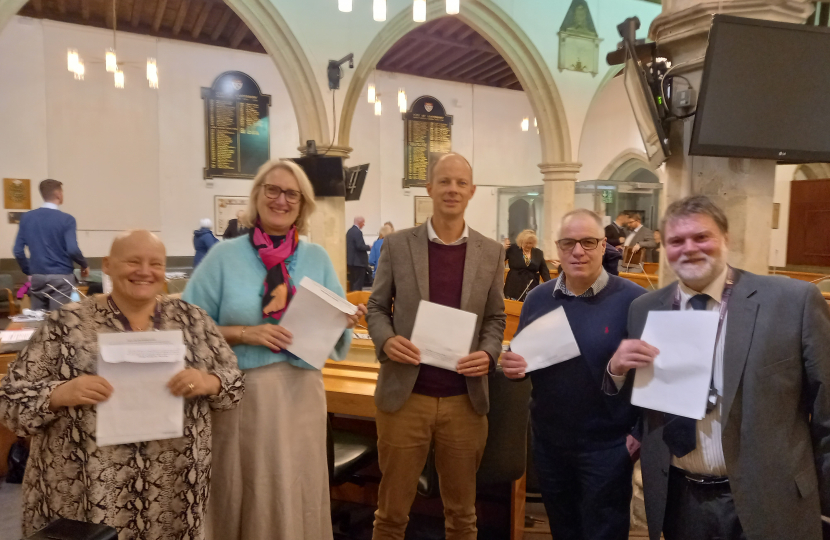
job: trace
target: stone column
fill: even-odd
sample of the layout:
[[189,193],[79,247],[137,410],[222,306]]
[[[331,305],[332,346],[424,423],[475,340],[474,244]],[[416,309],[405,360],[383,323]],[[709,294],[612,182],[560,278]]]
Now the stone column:
[[[769,241],[767,235],[758,233],[771,230],[772,207],[775,176],[775,163],[771,161],[690,156],[688,152],[694,118],[674,122],[670,131],[670,146],[672,155],[666,163],[665,202],[664,208],[673,201],[691,194],[706,194],[726,211],[730,226],[730,263],[755,273],[767,274],[769,266]],[[662,12],[653,22],[650,29],[650,37],[657,42],[660,54],[669,58],[675,66],[671,73],[687,77],[695,89],[699,90],[712,15],[720,13],[752,18],[794,23],[802,23],[815,7],[809,0],[664,0]],[[665,285],[675,278],[666,264],[661,264],[660,284]]]
[[[310,217],[309,240],[324,247],[331,259],[342,286],[346,290],[345,201],[345,197],[316,197],[317,209]],[[334,146],[328,150],[327,155],[343,157],[344,161],[348,158],[353,149],[349,147]],[[328,146],[318,146],[318,152],[325,152]],[[306,147],[298,147],[301,153],[305,153]]]
[[554,258],[556,253],[555,242],[560,222],[563,216],[574,208],[575,192],[575,184],[577,175],[582,163],[544,163],[539,165],[544,181],[544,217],[543,230],[541,236],[543,250],[547,258]]

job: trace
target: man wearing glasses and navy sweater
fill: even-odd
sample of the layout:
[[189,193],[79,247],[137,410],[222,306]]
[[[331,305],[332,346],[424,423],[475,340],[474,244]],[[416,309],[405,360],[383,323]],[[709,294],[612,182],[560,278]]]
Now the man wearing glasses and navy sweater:
[[[553,536],[558,540],[628,540],[633,466],[627,441],[638,414],[625,395],[610,396],[603,393],[602,382],[606,366],[626,334],[628,309],[634,300],[646,292],[643,288],[627,280],[608,274],[601,264],[607,244],[601,218],[589,210],[579,209],[564,215],[556,243],[562,270],[557,280],[544,283],[530,293],[522,308],[517,333],[537,319],[563,306],[581,354],[573,359],[532,372],[531,422],[534,458],[543,500],[549,519]],[[524,379],[527,363],[523,357],[508,351],[500,358],[505,375],[514,379]]]

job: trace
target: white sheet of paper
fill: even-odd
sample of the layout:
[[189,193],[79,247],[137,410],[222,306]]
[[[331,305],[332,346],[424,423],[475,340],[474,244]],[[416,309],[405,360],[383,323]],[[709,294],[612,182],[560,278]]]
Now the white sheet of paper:
[[182,331],[160,331],[99,334],[99,348],[98,375],[106,379],[113,387],[113,393],[108,400],[96,406],[97,418],[96,435],[97,445],[102,446],[175,438],[183,436],[184,416],[184,399],[172,395],[167,387],[168,381],[185,367],[185,349]]
[[305,276],[297,288],[296,292],[279,324],[292,333],[292,344],[287,350],[317,369],[322,369],[348,324],[347,316],[356,313],[357,307],[338,295]]
[[523,357],[528,365],[526,372],[527,373],[569,360],[578,356],[580,351],[563,307],[559,308],[537,319],[521,330],[521,332],[513,338],[510,344],[511,351]]
[[0,331],[0,342],[5,343],[15,343],[28,341],[36,330],[35,328],[29,328],[27,329],[4,331]]
[[421,363],[453,371],[457,370],[458,361],[469,354],[474,335],[478,315],[472,313],[421,300],[419,306],[410,340],[420,351]]
[[699,420],[705,416],[712,369],[719,314],[713,311],[651,311],[648,316],[641,339],[659,349],[660,353],[651,367],[636,369],[631,403],[637,406]]

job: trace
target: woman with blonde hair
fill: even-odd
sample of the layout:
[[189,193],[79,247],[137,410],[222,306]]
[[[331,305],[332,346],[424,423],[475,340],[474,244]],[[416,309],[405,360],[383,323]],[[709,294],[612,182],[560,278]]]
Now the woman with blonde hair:
[[[313,188],[304,171],[292,161],[271,161],[263,164],[254,180],[247,210],[239,221],[250,230],[246,236],[220,243],[210,251],[192,277],[182,298],[201,307],[216,321],[223,336],[233,348],[246,378],[248,392],[235,411],[214,415],[213,447],[214,455],[211,497],[207,518],[208,538],[215,540],[328,540],[332,538],[326,455],[326,399],[321,372],[285,350],[292,343],[292,334],[278,323],[295,294],[295,286],[306,276],[341,296],[345,295],[328,254],[322,247],[299,239],[308,229],[308,218],[315,208]],[[366,308],[360,305],[330,357],[341,361],[348,352],[353,327]]]
[[504,295],[507,299],[523,301],[531,290],[539,285],[541,277],[545,282],[551,279],[542,250],[537,248],[538,241],[535,231],[527,229],[517,235],[516,242],[506,250],[506,259],[509,267],[509,271],[505,280]]
[[394,233],[394,228],[391,223],[388,222],[380,228],[378,239],[373,244],[369,256],[369,264],[372,268],[373,274],[373,278],[376,273],[380,255],[381,248],[385,237],[393,233]]

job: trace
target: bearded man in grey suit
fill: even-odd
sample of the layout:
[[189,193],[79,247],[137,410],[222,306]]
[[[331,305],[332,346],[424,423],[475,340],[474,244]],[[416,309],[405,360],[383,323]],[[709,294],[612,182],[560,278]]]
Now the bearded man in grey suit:
[[[379,460],[382,475],[373,540],[403,540],[419,477],[434,442],[435,460],[444,507],[447,540],[475,540],[477,535],[475,506],[477,473],[488,434],[487,414],[489,406],[488,374],[493,373],[501,351],[505,322],[503,295],[505,251],[502,245],[468,228],[463,214],[475,190],[470,163],[454,152],[441,157],[431,171],[427,190],[434,203],[434,214],[425,224],[387,236],[382,247],[373,289],[368,305],[368,327],[381,365],[375,394]],[[455,372],[420,363],[420,351],[410,340],[419,304],[423,300],[474,313],[478,316],[469,355],[459,360]]]
[[629,313],[629,340],[624,340],[608,365],[604,388],[610,393],[629,391],[634,370],[651,364],[660,351],[640,339],[649,311],[701,309],[720,312],[721,325],[713,354],[713,365],[707,413],[701,421],[648,410],[643,412],[642,465],[645,504],[651,540],[658,540],[662,531],[667,540],[822,540],[821,514],[830,515],[830,311],[816,285],[796,280],[753,274],[727,266],[728,226],[726,215],[705,196],[694,196],[675,202],[667,209],[662,226],[667,259],[680,281],[634,300]]

